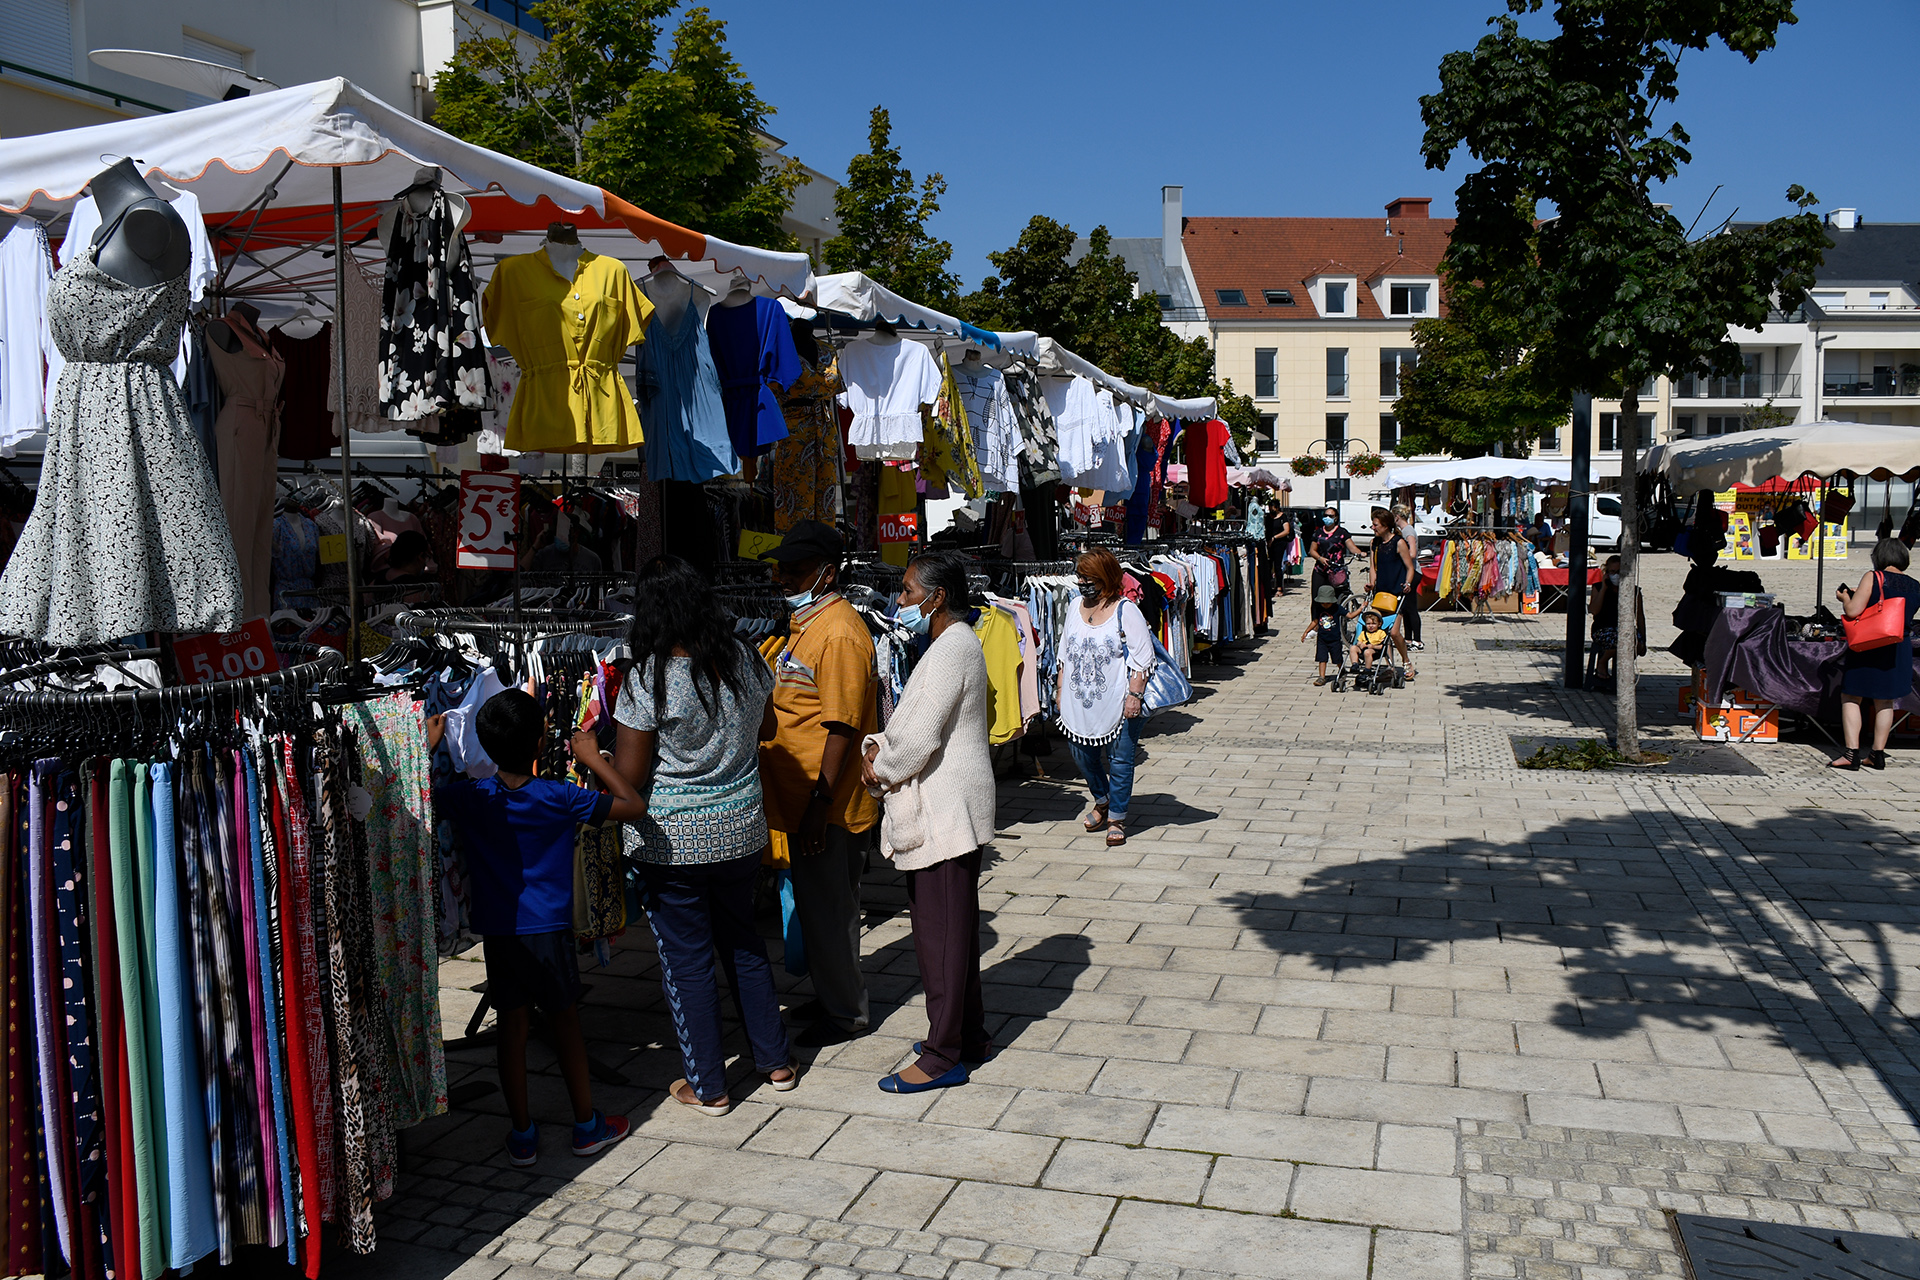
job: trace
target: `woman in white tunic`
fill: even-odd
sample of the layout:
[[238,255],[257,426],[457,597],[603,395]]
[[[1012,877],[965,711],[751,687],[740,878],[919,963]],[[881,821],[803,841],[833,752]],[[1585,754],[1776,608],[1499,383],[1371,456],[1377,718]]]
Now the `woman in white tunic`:
[[1075,760],[1089,784],[1094,808],[1083,824],[1090,833],[1106,829],[1108,846],[1124,845],[1145,687],[1156,658],[1149,629],[1140,608],[1124,598],[1121,566],[1111,551],[1096,548],[1081,555],[1075,563],[1082,600],[1070,610],[1059,648],[1057,704],[1060,722]]

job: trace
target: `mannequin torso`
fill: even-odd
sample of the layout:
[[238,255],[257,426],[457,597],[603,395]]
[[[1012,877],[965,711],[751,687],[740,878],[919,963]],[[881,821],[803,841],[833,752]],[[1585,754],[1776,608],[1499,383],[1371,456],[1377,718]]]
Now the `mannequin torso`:
[[662,271],[648,278],[643,285],[643,290],[655,308],[656,317],[665,332],[671,333],[678,327],[688,306],[692,304],[693,288],[692,283],[674,271]]
[[556,273],[569,282],[574,279],[582,252],[582,248],[577,242],[570,244],[547,240],[542,248]]
[[91,245],[95,264],[107,275],[135,287],[150,287],[182,277],[191,263],[192,250],[185,222],[172,206],[153,192],[129,159],[123,159],[91,180],[89,186],[103,222]]
[[209,321],[206,327],[207,338],[229,354],[242,354],[247,344],[242,340],[241,333],[264,350],[266,343],[257,326],[259,312],[248,303],[236,303],[225,317]]

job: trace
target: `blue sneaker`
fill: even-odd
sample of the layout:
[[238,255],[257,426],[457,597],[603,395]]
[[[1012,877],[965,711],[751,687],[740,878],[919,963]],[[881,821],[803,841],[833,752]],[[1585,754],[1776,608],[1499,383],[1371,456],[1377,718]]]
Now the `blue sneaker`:
[[628,1134],[630,1127],[628,1119],[624,1116],[605,1117],[597,1109],[587,1123],[574,1125],[572,1152],[577,1156],[584,1157],[594,1155],[618,1142]]
[[525,1167],[533,1165],[538,1160],[538,1124],[530,1124],[526,1131],[515,1131],[510,1129],[506,1142],[506,1146],[511,1164],[517,1167]]

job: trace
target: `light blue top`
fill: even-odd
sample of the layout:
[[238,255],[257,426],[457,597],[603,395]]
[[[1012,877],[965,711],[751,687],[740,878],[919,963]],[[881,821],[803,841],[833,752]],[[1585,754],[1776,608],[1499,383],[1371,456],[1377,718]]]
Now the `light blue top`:
[[639,354],[637,381],[648,479],[701,483],[717,476],[737,474],[742,468],[727,426],[720,382],[705,329],[696,308],[689,302],[672,333],[663,326],[656,313]]

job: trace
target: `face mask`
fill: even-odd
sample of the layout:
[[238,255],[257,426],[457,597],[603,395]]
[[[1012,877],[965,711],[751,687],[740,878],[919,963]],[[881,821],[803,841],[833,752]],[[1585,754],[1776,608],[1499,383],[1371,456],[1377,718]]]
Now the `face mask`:
[[930,619],[924,615],[921,604],[917,603],[897,609],[894,621],[914,635],[927,635],[930,630]]
[[1611,584],[1618,584],[1621,576],[1619,573],[1613,573],[1608,575],[1608,579]]
[[1102,594],[1100,586],[1094,582],[1086,580],[1082,580],[1077,583],[1083,601],[1091,605],[1096,604],[1100,601]]
[[796,595],[790,595],[785,598],[792,608],[797,610],[806,606],[813,600],[815,590],[824,576],[825,571],[823,567],[811,586],[806,590]]
[[1336,522],[1336,517],[1329,515],[1322,516],[1322,524],[1327,527],[1332,527]]

